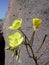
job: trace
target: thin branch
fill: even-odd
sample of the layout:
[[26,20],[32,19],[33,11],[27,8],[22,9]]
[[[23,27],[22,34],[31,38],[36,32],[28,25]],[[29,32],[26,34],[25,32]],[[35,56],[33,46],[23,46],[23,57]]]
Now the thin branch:
[[20,30],[27,40],[29,44],[29,40],[25,34],[22,30]]
[[[25,38],[25,43],[24,44],[26,48],[28,54],[30,58],[34,58],[32,59],[34,60],[36,65],[38,65],[37,60],[37,56],[36,58],[33,50],[29,43],[28,44]],[[29,52],[28,47],[30,48],[32,55],[32,57]]]
[[32,47],[34,39],[35,31],[33,31],[30,41],[30,44]]
[[40,46],[36,52],[37,54],[39,52],[43,45],[47,36],[47,34],[45,34],[44,38],[41,45]]
[[[24,44],[26,48],[28,54],[30,58],[33,58],[34,52],[32,48],[28,42],[26,41],[28,41],[25,36],[25,40]],[[28,47],[29,47],[32,53],[32,57],[29,52]]]
[[48,61],[43,65],[47,65],[49,63],[49,59]]
[[[33,58],[34,53],[32,47],[31,48],[30,44],[25,44],[27,52],[30,58]],[[31,49],[32,55],[32,57],[29,52],[28,47]]]
[[43,52],[37,59],[38,60],[43,56],[46,50],[49,45],[49,42]]
[[[31,46],[29,45],[31,44],[26,44],[25,47],[26,45],[27,52],[29,56],[29,57],[34,59],[36,65],[38,65],[37,60],[37,58],[36,58],[33,50]],[[30,55],[27,45],[28,45],[31,50],[32,54],[32,56]]]
[[[34,59],[36,65],[38,65],[37,60],[37,58],[36,58],[33,50],[31,46],[30,47],[30,42],[22,30],[20,30],[23,34],[25,37],[25,41],[24,45],[26,46],[27,52],[29,56],[30,57]],[[29,47],[32,53],[32,57],[29,53],[28,47]],[[35,35],[35,32],[34,33]],[[26,40],[27,40],[27,41],[26,42]],[[31,42],[31,44],[32,44],[32,43]]]

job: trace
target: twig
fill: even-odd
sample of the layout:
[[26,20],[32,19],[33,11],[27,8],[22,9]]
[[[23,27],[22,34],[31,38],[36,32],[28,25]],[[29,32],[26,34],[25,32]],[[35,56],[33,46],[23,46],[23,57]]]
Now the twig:
[[30,41],[30,44],[32,47],[34,39],[35,31],[33,31]]
[[25,34],[22,30],[20,30],[27,40],[29,44],[29,40]]
[[[30,44],[25,44],[27,52],[30,58],[33,58],[34,53],[32,47],[31,48]],[[32,55],[32,57],[29,52],[28,47],[31,49]]]
[[47,65],[49,63],[49,59],[48,61],[43,65]]
[[[34,59],[36,65],[38,65],[37,60],[37,56],[36,58],[33,50],[29,43],[28,44],[25,38],[25,43],[24,44],[26,48],[27,52],[29,56],[29,57]],[[29,52],[28,47],[30,48],[32,55],[32,57]]]
[[44,38],[41,45],[40,46],[36,52],[37,54],[39,52],[43,45],[47,36],[47,34],[45,34]]
[[42,54],[43,56],[46,50],[49,45],[49,42],[43,52],[37,59],[38,61],[42,56]]
[[[27,52],[29,56],[30,57],[34,59],[36,65],[38,65],[37,60],[37,58],[36,58],[33,50],[31,46],[30,47],[30,42],[22,30],[20,30],[23,34],[25,37],[25,41],[24,45],[26,46]],[[32,57],[29,53],[28,48],[29,47],[32,53]],[[35,35],[35,30],[34,33]],[[26,40],[27,40],[27,41],[26,42]],[[32,43],[31,42],[31,44],[32,44]]]
[[[31,46],[29,45],[31,44],[26,44],[25,47],[26,45],[27,52],[29,56],[29,57],[34,59],[36,65],[38,65],[37,60],[37,58],[36,58],[33,50]],[[31,50],[32,54],[32,56],[30,55],[28,50],[27,45],[28,45]]]

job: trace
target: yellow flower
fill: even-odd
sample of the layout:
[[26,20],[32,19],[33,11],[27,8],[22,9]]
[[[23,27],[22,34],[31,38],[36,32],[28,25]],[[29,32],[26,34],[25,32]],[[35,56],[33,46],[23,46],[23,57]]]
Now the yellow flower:
[[24,39],[22,35],[18,32],[11,34],[8,36],[8,42],[10,47],[12,48],[16,48],[20,45],[21,45]]
[[33,18],[32,21],[34,30],[36,30],[42,22],[42,20],[38,18]]
[[22,20],[23,19],[16,19],[16,21],[15,19],[10,27],[9,25],[9,29],[12,30],[16,30],[20,28],[21,28]]

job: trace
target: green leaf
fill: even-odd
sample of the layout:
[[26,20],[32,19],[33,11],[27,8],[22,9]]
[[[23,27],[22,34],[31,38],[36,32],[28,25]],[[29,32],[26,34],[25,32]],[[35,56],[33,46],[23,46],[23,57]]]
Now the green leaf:
[[23,19],[16,19],[16,21],[15,19],[10,27],[9,25],[9,29],[12,30],[17,30],[21,28],[22,20]]

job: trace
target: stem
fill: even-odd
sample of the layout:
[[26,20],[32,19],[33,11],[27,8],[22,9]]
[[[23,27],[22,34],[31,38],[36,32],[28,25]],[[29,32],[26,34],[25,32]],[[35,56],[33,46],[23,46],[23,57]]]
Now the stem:
[[48,60],[44,65],[47,65],[49,62]]
[[32,47],[34,39],[35,31],[33,31],[30,41],[30,44]]
[[22,30],[20,30],[27,40],[29,44],[29,40],[25,34]]
[[42,56],[42,54],[43,56],[46,50],[49,45],[49,42],[43,52],[37,59],[38,61]]
[[[26,40],[24,44],[26,46],[27,52],[30,58],[34,58],[32,59],[34,60],[36,65],[38,65],[37,60],[37,56],[36,58],[33,50],[29,43],[28,44]],[[28,45],[30,49],[31,50],[32,56],[30,54],[28,49]]]
[[38,65],[37,59],[34,55],[33,57],[34,61],[35,61],[36,65]]
[[41,45],[40,46],[36,52],[37,54],[39,52],[43,45],[47,36],[47,34],[45,34],[44,38]]
[[[28,38],[26,36],[22,30],[20,30],[23,34],[25,37],[25,41],[24,45],[26,46],[27,52],[30,58],[34,58],[32,59],[34,60],[36,65],[38,65],[37,60],[37,58],[36,58],[33,50],[30,44],[30,42]],[[28,45],[32,53],[32,56],[29,54],[28,47],[27,47]],[[34,31],[32,36],[31,39],[31,41],[34,37],[35,31]],[[32,40],[31,44],[33,42]],[[27,42],[28,40],[28,44]],[[27,41],[26,42],[26,40],[27,40]]]
[[[31,48],[30,44],[25,44],[27,51],[28,54],[30,58],[33,58],[34,53],[32,47]],[[32,54],[32,57],[30,54],[28,50],[28,45],[31,50]]]

